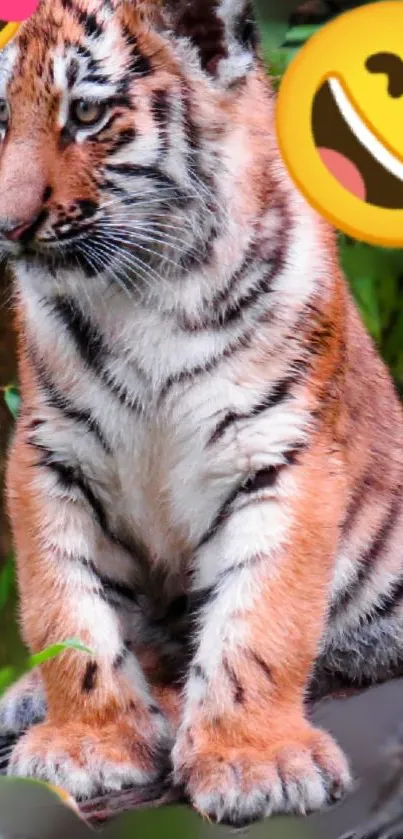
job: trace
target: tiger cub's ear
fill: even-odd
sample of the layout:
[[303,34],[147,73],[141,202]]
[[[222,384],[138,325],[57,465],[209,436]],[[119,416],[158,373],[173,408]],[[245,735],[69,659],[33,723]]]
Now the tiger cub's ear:
[[229,86],[243,79],[253,66],[256,58],[257,42],[257,30],[253,9],[252,0],[163,0],[168,10],[174,32],[178,35],[186,38],[197,48],[202,69],[224,86]]

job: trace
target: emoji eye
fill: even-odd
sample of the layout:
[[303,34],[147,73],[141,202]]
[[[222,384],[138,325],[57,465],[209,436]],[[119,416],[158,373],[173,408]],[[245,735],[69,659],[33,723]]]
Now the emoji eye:
[[0,128],[6,127],[9,121],[10,113],[9,106],[5,99],[0,99]]
[[95,125],[102,119],[107,109],[106,103],[99,103],[87,100],[81,99],[73,102],[71,106],[70,117],[77,125],[87,127]]

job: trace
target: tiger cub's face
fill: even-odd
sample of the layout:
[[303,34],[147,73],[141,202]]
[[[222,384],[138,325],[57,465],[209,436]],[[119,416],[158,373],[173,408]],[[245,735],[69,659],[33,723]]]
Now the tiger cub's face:
[[189,259],[197,239],[203,243],[213,223],[220,138],[230,128],[222,102],[233,96],[255,64],[253,29],[247,0],[153,0],[42,0],[35,16],[22,27],[14,41],[0,55],[0,251],[27,265],[40,263],[51,270],[79,268],[87,277],[96,277],[112,266],[122,285],[136,264],[140,280],[152,260],[163,259],[166,272]]

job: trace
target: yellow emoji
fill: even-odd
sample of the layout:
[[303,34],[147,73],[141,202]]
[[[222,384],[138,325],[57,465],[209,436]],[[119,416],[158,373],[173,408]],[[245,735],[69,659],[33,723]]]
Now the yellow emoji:
[[291,176],[310,204],[336,227],[357,239],[388,247],[403,247],[403,2],[399,0],[385,1],[366,5],[341,15],[321,29],[296,56],[285,75],[279,92],[276,117],[278,141],[283,158]]
[[21,24],[20,22],[8,22],[0,20],[0,50],[3,49],[16,33],[19,28]]

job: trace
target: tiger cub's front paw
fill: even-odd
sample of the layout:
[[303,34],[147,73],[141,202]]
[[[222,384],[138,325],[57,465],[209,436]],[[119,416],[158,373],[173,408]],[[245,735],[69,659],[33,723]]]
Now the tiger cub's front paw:
[[210,820],[240,827],[274,814],[284,813],[305,814],[322,808],[340,798],[350,785],[350,774],[346,759],[330,735],[302,723],[299,731],[290,732],[285,720],[284,738],[272,746],[268,743],[259,743],[256,736],[242,745],[236,732],[237,743],[221,737],[218,731],[189,730],[180,736],[173,750],[174,774],[176,783],[184,786],[196,810]]
[[40,676],[36,670],[18,680],[5,694],[0,701],[0,737],[16,737],[34,725],[44,720],[46,713],[46,699],[43,684]]
[[168,767],[170,741],[167,734],[151,740],[143,735],[131,720],[123,719],[99,727],[77,722],[70,722],[60,727],[47,723],[36,726],[23,736],[13,750],[7,773],[12,776],[30,777],[45,781],[65,790],[77,799],[84,799],[110,791],[117,791],[127,786],[146,784],[164,775]]

